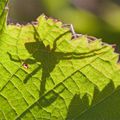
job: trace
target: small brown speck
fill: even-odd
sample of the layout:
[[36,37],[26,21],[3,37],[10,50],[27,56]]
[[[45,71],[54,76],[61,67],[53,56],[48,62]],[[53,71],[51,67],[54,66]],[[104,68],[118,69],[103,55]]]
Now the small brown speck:
[[24,63],[23,63],[22,66],[26,69],[30,68],[28,66],[28,64]]

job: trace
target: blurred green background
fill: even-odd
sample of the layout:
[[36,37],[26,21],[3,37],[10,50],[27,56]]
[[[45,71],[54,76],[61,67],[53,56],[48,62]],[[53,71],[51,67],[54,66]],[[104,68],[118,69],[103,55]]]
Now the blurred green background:
[[120,0],[10,0],[9,5],[9,9],[8,22],[16,23],[17,22],[22,24],[26,24],[28,22],[34,21],[39,15],[43,13],[49,16],[59,19],[65,23],[71,24],[71,22],[74,26],[76,32],[93,36],[95,36],[98,38],[102,38],[103,41],[111,44],[115,44],[118,46],[117,47],[116,51],[120,52]]

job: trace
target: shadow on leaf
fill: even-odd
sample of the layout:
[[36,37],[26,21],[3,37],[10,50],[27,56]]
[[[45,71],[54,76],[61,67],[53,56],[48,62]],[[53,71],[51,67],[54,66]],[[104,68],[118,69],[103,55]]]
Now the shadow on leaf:
[[[96,55],[96,51],[98,51],[102,49],[106,48],[106,46],[103,46],[102,48],[89,51],[89,52],[84,53],[68,52],[67,53],[61,52],[57,52],[55,51],[57,47],[57,41],[62,37],[70,32],[71,31],[66,31],[66,32],[60,35],[55,39],[53,44],[53,48],[51,50],[49,46],[46,47],[43,42],[40,38],[40,36],[38,32],[37,33],[37,28],[32,24],[35,33],[34,34],[34,38],[36,41],[37,42],[33,42],[25,43],[25,46],[28,51],[32,56],[35,59],[33,60],[29,58],[25,60],[20,60],[20,57],[19,60],[17,60],[13,59],[11,54],[9,53],[8,53],[11,60],[15,61],[16,62],[24,61],[27,64],[34,64],[38,62],[41,64],[29,74],[27,76],[24,80],[24,83],[27,83],[27,81],[41,69],[42,69],[41,83],[40,88],[40,96],[42,96],[46,90],[45,87],[46,82],[46,78],[49,78],[50,76],[50,74],[58,63],[62,60],[80,59],[83,59],[88,57],[92,57]],[[99,54],[101,54],[100,52]]]
[[[64,119],[67,120],[103,120],[101,119],[107,120],[111,119],[112,120],[119,120],[120,114],[120,86],[116,88],[115,89],[114,84],[111,80],[105,87],[102,91],[99,91],[99,90],[96,86],[94,90],[93,97],[91,98],[89,98],[89,96],[86,92],[85,94],[82,98],[81,96],[80,98],[81,94],[75,93],[68,107],[68,109],[66,109],[67,113],[67,114],[66,118],[64,115]],[[33,109],[37,107],[40,109],[36,115],[38,120],[42,118],[42,114],[39,113],[39,111],[43,111],[46,108],[52,104],[56,102],[56,100],[60,99],[61,94],[64,93],[64,92],[66,88],[63,84],[58,84],[57,86],[48,92],[44,94],[41,98],[25,110],[23,113],[19,115],[17,119],[26,117],[27,113]],[[59,92],[55,92],[57,88],[62,88]],[[61,109],[59,109],[59,112],[64,111]],[[53,109],[57,106],[53,106],[52,110]],[[52,113],[50,114],[55,114],[53,113]],[[50,119],[52,119],[51,117]]]
[[116,88],[115,88],[113,83],[111,80],[110,83],[101,91],[97,88],[94,89],[94,93],[93,98],[90,104],[89,101],[89,100],[86,93],[81,99],[79,94],[75,94],[70,104],[68,109],[68,113],[66,119],[67,120],[99,120],[110,120],[108,119],[115,120],[119,120],[120,114],[120,86]]

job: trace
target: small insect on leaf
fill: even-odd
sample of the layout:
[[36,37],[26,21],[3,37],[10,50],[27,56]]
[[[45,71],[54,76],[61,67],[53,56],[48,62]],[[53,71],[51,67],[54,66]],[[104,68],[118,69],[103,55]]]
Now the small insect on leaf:
[[28,64],[24,63],[23,63],[22,66],[26,69],[30,68],[28,66]]

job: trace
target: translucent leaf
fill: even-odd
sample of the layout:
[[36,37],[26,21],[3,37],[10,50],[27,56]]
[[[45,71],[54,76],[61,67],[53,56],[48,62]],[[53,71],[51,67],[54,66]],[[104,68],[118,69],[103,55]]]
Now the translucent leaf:
[[[7,25],[6,29],[0,32],[0,97],[0,118],[4,120],[17,120],[21,119],[26,120],[66,120],[103,120],[101,119],[108,120],[118,120],[120,115],[120,91],[119,87],[120,83],[120,68],[118,62],[118,54],[114,53],[114,49],[110,45],[103,43],[99,40],[90,41],[86,35],[84,35],[76,39],[72,39],[72,34],[69,28],[63,27],[65,26],[61,22],[51,18],[46,18],[46,15],[41,15],[37,20],[37,24],[33,23],[24,26],[20,25]],[[0,21],[0,27],[2,24]]]

